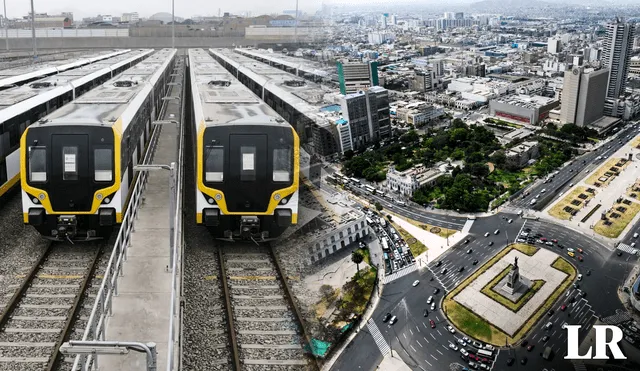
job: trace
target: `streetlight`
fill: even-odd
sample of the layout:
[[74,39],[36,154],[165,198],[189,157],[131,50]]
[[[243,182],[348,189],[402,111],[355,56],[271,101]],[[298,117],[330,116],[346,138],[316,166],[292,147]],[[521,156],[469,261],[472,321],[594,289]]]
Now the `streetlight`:
[[4,20],[5,40],[5,46],[7,51],[9,51],[8,31],[8,22],[6,8],[6,0],[3,0],[4,10]]
[[30,1],[31,5],[31,20],[32,36],[33,54],[33,58],[32,63],[35,63],[35,61],[37,57],[36,34],[35,29],[35,20],[34,1],[32,0]]
[[175,0],[172,0],[172,48],[175,48]]
[[169,182],[170,184],[170,196],[169,225],[170,237],[169,241],[170,247],[170,259],[169,270],[171,270],[173,266],[174,252],[175,247],[174,245],[175,223],[174,224],[177,200],[176,181],[176,163],[172,161],[170,165],[157,165],[153,164],[147,165],[134,165],[134,171],[145,172],[159,170],[169,170],[170,174]]

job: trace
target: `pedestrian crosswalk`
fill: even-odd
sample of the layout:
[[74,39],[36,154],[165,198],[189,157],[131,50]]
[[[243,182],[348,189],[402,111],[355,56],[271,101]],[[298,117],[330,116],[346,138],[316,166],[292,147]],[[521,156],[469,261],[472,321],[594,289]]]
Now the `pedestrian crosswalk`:
[[623,311],[622,311],[615,314],[601,319],[602,322],[608,325],[614,325],[622,323],[631,320],[632,318],[627,312]]
[[390,353],[391,350],[389,345],[386,340],[381,333],[378,327],[372,319],[367,320],[367,327],[375,342],[381,352],[383,357]]
[[474,223],[475,219],[468,219],[463,227],[462,232],[463,235],[469,233],[469,232],[471,228]]
[[400,270],[398,270],[389,275],[385,276],[383,279],[383,283],[388,283],[415,271],[419,268],[416,264],[413,264],[409,266]]
[[617,247],[617,249],[622,250],[620,251],[626,252],[630,254],[635,255],[638,251],[638,249],[632,247],[624,243],[620,243]]

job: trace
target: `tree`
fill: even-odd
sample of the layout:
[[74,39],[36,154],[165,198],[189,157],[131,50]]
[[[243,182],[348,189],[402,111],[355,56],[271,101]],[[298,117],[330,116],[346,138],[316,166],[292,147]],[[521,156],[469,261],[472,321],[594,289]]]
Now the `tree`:
[[364,256],[358,251],[354,251],[352,254],[351,259],[357,266],[357,272],[359,272],[359,264],[363,262],[364,258]]
[[319,290],[322,297],[324,299],[328,301],[334,296],[335,292],[334,288],[327,284],[325,284],[321,286]]
[[375,207],[377,211],[381,211],[383,208],[383,206],[378,202],[376,202],[375,205]]
[[352,159],[354,155],[354,151],[350,149],[344,152],[344,157],[347,159],[345,160],[350,160]]

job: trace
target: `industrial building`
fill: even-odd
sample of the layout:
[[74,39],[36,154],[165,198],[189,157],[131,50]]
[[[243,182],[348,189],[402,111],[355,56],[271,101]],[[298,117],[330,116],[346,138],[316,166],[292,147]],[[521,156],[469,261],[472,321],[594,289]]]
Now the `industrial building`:
[[517,95],[513,94],[504,97],[493,99],[489,102],[490,114],[495,116],[528,124],[534,125],[547,118],[551,110],[559,105],[557,99],[540,96]]

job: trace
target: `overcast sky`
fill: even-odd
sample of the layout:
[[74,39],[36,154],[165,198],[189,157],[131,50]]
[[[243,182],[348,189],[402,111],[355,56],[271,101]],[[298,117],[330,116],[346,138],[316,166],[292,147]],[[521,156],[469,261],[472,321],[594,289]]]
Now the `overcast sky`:
[[[64,11],[70,11],[74,13],[74,18],[79,18],[101,14],[106,14],[118,16],[125,12],[132,12],[136,11],[144,18],[158,12],[166,12],[171,13],[171,0],[34,0],[35,13],[46,13],[54,14]],[[195,15],[217,15],[219,7],[222,13],[227,12],[238,14],[245,11],[251,11],[253,16],[268,13],[280,13],[286,9],[295,9],[295,0],[246,0],[224,1],[200,0],[175,0],[175,15],[186,18]],[[21,17],[30,11],[30,0],[6,0],[7,14],[8,18]],[[299,0],[299,9],[308,12],[314,12],[321,7],[322,0]]]

